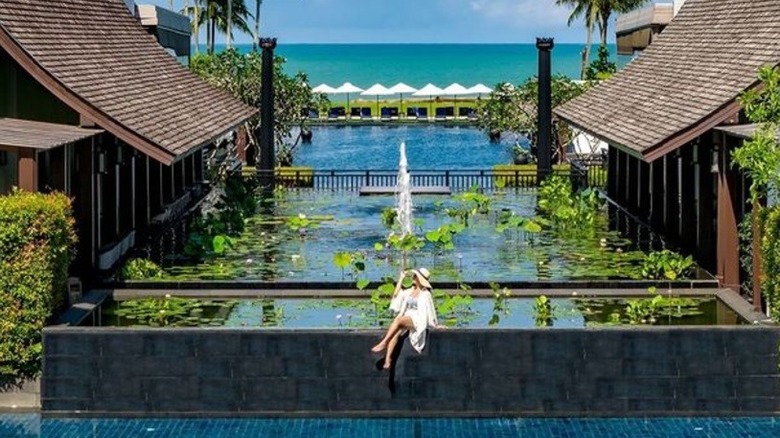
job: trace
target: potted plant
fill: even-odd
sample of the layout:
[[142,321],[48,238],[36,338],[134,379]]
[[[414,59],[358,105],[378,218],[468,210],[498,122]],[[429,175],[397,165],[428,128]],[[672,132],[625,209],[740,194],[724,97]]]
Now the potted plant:
[[515,144],[512,149],[513,160],[513,164],[518,165],[530,164],[532,161],[532,157],[530,152],[521,147],[519,144]]

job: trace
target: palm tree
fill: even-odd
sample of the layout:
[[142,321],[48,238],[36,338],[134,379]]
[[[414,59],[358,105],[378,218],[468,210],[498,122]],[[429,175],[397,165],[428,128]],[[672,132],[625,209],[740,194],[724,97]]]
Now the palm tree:
[[584,17],[587,32],[586,43],[583,54],[581,68],[581,78],[584,78],[588,63],[590,59],[590,55],[592,43],[592,36],[595,24],[599,15],[599,2],[602,0],[556,0],[556,4],[560,6],[569,6],[573,8],[568,20],[568,27],[580,17]]
[[[228,45],[232,35],[233,30],[236,29],[246,33],[251,33],[247,20],[253,16],[249,13],[247,9],[245,0],[195,0],[195,6],[190,8],[188,12],[193,12],[196,17],[193,23],[194,31],[198,31],[200,26],[206,25],[207,40],[206,42],[209,54],[214,52],[217,31],[224,33],[228,36],[228,28],[230,32],[228,39]],[[228,9],[230,9],[230,15],[228,15]]]
[[598,5],[598,13],[601,45],[605,46],[607,45],[609,21],[613,12],[620,13],[626,13],[637,9],[647,3],[649,0],[594,0]]
[[256,6],[255,11],[255,26],[253,38],[253,51],[257,50],[259,46],[260,30],[260,17],[261,7],[264,0],[256,0],[255,5]]

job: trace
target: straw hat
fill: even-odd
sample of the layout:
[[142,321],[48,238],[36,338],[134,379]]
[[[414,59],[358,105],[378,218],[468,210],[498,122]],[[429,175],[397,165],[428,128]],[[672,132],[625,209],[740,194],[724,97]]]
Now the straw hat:
[[428,279],[430,278],[430,272],[425,268],[419,268],[412,271],[417,278],[421,286],[428,289],[433,289]]

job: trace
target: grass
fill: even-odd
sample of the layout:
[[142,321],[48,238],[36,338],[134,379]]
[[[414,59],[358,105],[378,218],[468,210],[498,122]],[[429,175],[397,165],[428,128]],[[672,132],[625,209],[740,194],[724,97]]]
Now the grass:
[[[493,166],[495,185],[499,187],[536,187],[537,164],[531,164],[517,165],[511,164],[501,164]],[[568,172],[570,169],[570,164],[566,163],[552,166],[555,172]]]
[[[297,187],[313,187],[313,179],[314,169],[310,167],[298,167],[277,167],[275,170],[275,176],[280,179],[284,180],[287,184]],[[242,169],[242,175],[247,176],[254,175],[256,171],[254,166],[244,166]]]

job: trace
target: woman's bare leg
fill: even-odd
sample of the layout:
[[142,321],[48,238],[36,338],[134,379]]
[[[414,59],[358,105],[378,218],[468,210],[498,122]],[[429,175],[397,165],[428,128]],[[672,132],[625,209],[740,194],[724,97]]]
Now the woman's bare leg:
[[392,354],[396,347],[400,337],[401,333],[399,330],[389,341],[387,345],[385,359],[383,367],[384,369],[388,369],[391,367],[392,359]]
[[406,329],[410,329],[414,328],[412,319],[408,316],[404,315],[395,318],[391,324],[384,338],[370,350],[376,353],[383,351],[386,348],[389,341],[398,333],[402,330]]

